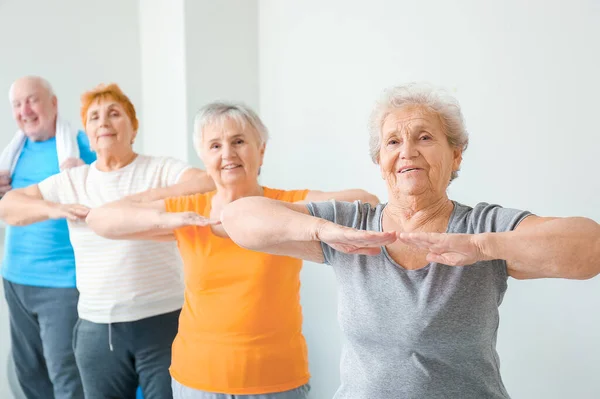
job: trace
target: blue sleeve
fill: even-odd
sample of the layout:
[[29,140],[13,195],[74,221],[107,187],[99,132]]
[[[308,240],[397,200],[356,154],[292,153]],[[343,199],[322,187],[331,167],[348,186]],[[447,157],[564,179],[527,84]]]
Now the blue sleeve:
[[82,131],[79,131],[77,139],[80,151],[80,157],[86,164],[90,164],[96,161],[96,153],[91,149],[89,141],[86,134]]

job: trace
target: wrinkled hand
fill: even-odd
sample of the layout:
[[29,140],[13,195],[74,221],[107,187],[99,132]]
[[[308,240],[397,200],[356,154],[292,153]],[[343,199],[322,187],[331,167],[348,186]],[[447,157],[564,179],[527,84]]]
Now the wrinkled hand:
[[57,204],[50,207],[48,214],[49,219],[66,219],[70,221],[80,221],[85,220],[90,210],[88,207],[82,205],[76,204],[62,205],[64,204]]
[[194,212],[177,212],[173,213],[165,213],[164,215],[165,227],[171,229],[175,229],[188,226],[202,226],[217,225],[221,224],[220,220],[210,219],[204,217]]
[[396,232],[380,232],[359,230],[338,225],[334,223],[326,223],[317,231],[317,239],[326,243],[333,248],[339,251],[350,254],[376,255],[380,253],[380,247],[391,244],[397,240]]
[[486,256],[482,248],[483,238],[482,234],[417,233],[398,233],[398,239],[405,244],[418,248],[424,249],[428,251],[427,258],[427,262],[434,262],[452,266],[459,266],[470,265],[479,261],[490,260],[493,258]]
[[66,159],[60,166],[60,170],[63,170],[75,167],[84,165],[85,164],[83,160],[79,158],[74,158],[73,157]]
[[2,196],[12,189],[11,184],[11,179],[10,172],[5,170],[1,171],[0,172],[0,197]]

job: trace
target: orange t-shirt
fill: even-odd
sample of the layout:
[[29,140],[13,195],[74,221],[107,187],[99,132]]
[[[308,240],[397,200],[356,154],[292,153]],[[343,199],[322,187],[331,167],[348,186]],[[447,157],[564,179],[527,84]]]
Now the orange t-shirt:
[[[196,389],[211,392],[233,394],[260,394],[286,391],[308,383],[309,378],[307,346],[302,331],[302,315],[300,301],[300,274],[302,260],[252,251],[240,247],[230,239],[214,235],[209,227],[191,226],[175,230],[175,234],[184,264],[185,286],[185,299],[179,322],[179,329],[172,348],[171,376],[181,384]],[[167,212],[194,211],[206,217],[210,216],[211,202],[215,192],[166,199]],[[290,202],[302,201],[309,190],[287,191],[264,188],[264,197]]]

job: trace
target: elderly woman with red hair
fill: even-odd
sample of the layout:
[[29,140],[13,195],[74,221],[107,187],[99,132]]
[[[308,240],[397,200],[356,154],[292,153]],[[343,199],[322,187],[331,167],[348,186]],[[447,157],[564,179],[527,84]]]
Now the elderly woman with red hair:
[[80,370],[86,398],[134,398],[137,386],[141,386],[146,399],[164,399],[172,396],[170,375],[168,369],[171,359],[171,346],[177,332],[178,318],[183,302],[182,264],[174,241],[154,243],[146,240],[108,240],[97,235],[83,222],[90,208],[125,198],[131,201],[147,201],[213,190],[214,184],[204,171],[190,167],[183,162],[168,157],[154,157],[137,154],[132,147],[138,132],[138,123],[134,106],[116,84],[99,86],[82,95],[81,117],[91,146],[97,153],[97,162],[64,171],[32,186],[9,192],[0,203],[0,214],[8,224],[24,225],[51,219],[67,218],[76,260],[77,288],[81,292],[78,307],[79,319],[74,330],[74,347],[77,364]]

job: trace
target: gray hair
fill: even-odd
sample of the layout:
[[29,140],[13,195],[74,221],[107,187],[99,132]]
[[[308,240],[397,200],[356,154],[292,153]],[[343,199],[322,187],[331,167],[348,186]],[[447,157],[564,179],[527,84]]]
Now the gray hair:
[[[411,105],[421,105],[438,115],[445,131],[449,144],[454,148],[466,151],[468,144],[468,135],[461,110],[457,99],[441,88],[436,88],[428,84],[416,83],[410,83],[405,85],[397,86],[387,89],[376,104],[370,118],[369,127],[370,138],[369,143],[370,155],[374,163],[378,164],[381,147],[381,128],[386,118],[392,110]],[[453,170],[450,181],[458,177],[458,172]]]
[[206,105],[197,112],[194,121],[194,125],[193,140],[195,148],[199,150],[202,139],[203,131],[207,125],[216,124],[222,124],[227,120],[231,120],[236,122],[240,128],[245,129],[249,126],[253,128],[259,135],[260,144],[266,143],[269,137],[267,129],[257,114],[251,108],[244,104],[240,103],[218,102],[214,102]]
[[18,81],[25,80],[33,80],[37,82],[43,89],[47,91],[50,97],[55,96],[54,90],[49,82],[45,79],[39,76],[25,76],[14,81],[11,85],[8,92],[9,102],[12,102],[13,89],[15,85]]

